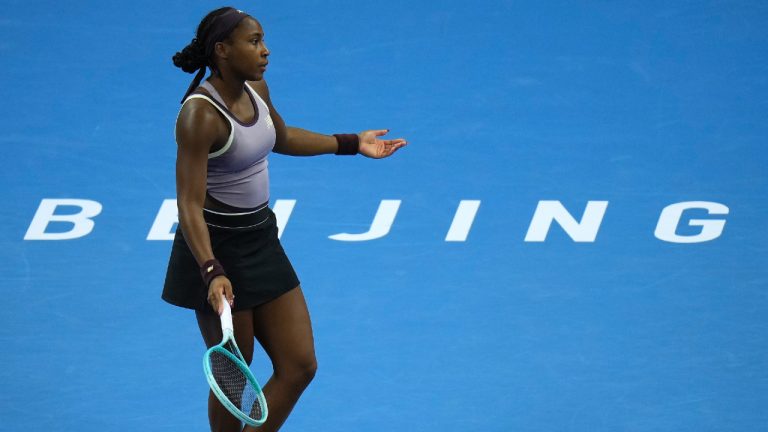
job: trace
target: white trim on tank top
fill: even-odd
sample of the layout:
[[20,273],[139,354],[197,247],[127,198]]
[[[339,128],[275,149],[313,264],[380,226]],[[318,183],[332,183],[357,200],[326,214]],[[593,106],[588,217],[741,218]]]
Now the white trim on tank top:
[[267,115],[269,116],[270,112],[269,107],[265,101],[263,100],[255,89],[246,83],[245,85],[246,87],[255,98],[256,99],[258,99],[266,110]]
[[222,109],[212,100],[208,96],[200,94],[192,94],[186,99],[184,103],[192,99],[202,99],[206,100],[214,107],[220,112],[221,112],[230,124],[230,132],[229,137],[225,145],[220,149],[213,153],[208,153],[208,160],[219,156],[225,153],[230,147],[233,142],[234,138],[235,128],[233,121],[226,112]]
[[260,112],[259,122],[263,117],[267,125],[267,129],[274,129],[274,125],[268,104],[262,99],[256,90],[246,83],[246,87],[251,93],[254,97],[254,100],[258,100],[263,106],[265,110],[266,116],[261,116]]

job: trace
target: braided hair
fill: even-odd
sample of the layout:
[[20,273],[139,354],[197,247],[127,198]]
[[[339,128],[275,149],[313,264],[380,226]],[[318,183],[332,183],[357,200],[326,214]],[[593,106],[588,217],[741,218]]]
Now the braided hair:
[[188,45],[174,55],[172,59],[175,66],[188,73],[197,73],[181,101],[182,103],[198,86],[204,77],[207,67],[216,74],[217,70],[214,60],[214,52],[215,44],[227,38],[242,20],[250,15],[231,7],[223,7],[209,12],[200,23],[197,29],[195,37]]

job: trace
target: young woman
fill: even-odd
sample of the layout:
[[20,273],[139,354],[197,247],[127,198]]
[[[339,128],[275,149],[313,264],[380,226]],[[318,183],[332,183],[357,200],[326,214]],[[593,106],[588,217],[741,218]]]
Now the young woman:
[[[299,281],[278,240],[275,216],[268,206],[269,192],[267,157],[270,151],[288,155],[359,154],[373,158],[385,158],[407,144],[403,139],[381,140],[386,130],[328,136],[286,126],[272,104],[264,77],[270,52],[264,42],[264,30],[256,19],[234,8],[222,8],[210,12],[202,21],[192,42],[173,57],[174,64],[186,72],[197,74],[184,97],[176,125],[177,154],[176,177],[180,227],[174,240],[162,297],[169,303],[194,310],[205,343],[209,347],[218,343],[222,337],[219,317],[222,295],[232,305],[235,335],[246,361],[251,362],[255,339],[262,346],[273,364],[273,374],[264,387],[269,409],[268,421],[258,430],[278,431],[317,369],[310,318]],[[211,429],[215,431],[240,431],[242,425],[209,393],[208,410]],[[201,84],[206,68],[211,70],[211,76]]]

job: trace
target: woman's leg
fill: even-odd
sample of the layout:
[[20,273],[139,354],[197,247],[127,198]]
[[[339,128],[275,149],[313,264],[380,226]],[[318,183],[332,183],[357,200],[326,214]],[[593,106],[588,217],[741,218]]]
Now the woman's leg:
[[[250,364],[253,357],[254,341],[253,326],[253,314],[251,310],[233,312],[233,323],[235,338],[239,348],[246,362]],[[242,427],[241,421],[232,415],[209,390],[208,403],[208,413],[211,430],[215,432],[240,432]],[[196,316],[200,330],[206,345],[209,348],[220,343],[223,337],[221,327],[220,317],[212,311],[202,312],[197,311]]]
[[300,286],[292,290],[276,299],[253,310],[253,333],[270,358],[273,366],[273,374],[264,387],[269,413],[266,423],[257,429],[246,427],[245,431],[271,432],[277,431],[284,422],[301,395],[315,375],[317,367],[311,323],[304,296]]

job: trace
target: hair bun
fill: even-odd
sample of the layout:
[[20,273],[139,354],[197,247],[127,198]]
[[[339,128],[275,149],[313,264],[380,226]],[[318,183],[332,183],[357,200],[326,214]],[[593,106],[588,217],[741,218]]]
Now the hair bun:
[[195,38],[185,47],[174,55],[172,59],[175,66],[181,68],[184,72],[193,73],[206,66],[207,62],[202,44]]

